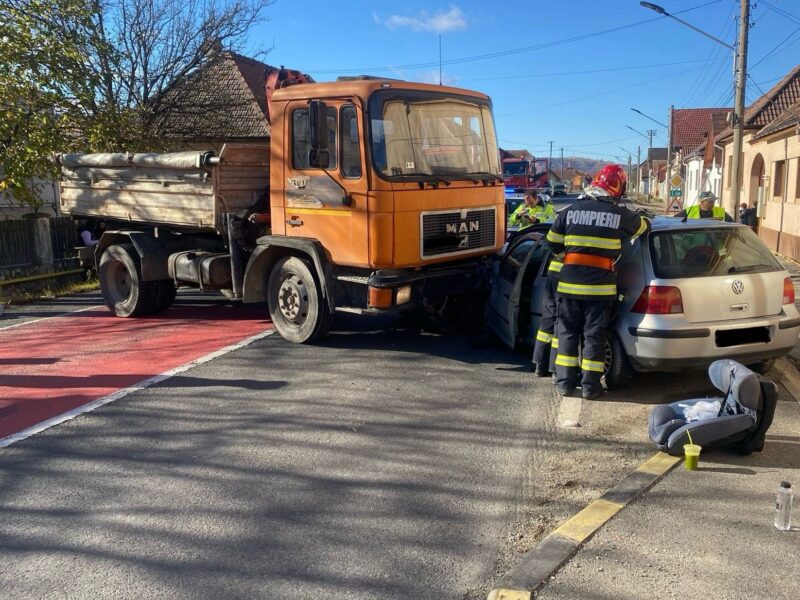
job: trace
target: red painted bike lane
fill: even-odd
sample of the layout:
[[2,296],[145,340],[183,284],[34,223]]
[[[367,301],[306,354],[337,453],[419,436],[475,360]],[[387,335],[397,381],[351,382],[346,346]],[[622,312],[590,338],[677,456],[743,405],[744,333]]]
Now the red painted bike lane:
[[63,315],[0,330],[0,439],[80,406],[263,332],[271,327],[263,306],[217,306],[175,307],[155,317],[123,319],[111,316],[105,307]]

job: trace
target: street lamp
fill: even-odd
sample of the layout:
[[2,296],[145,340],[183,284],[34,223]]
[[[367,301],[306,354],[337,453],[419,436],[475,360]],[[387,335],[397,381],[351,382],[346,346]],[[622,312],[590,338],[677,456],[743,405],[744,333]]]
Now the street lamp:
[[630,108],[630,111],[631,110],[658,124],[666,129],[669,128],[665,125],[659,121],[655,119],[635,108]]
[[624,126],[630,129],[636,133],[648,139],[649,139],[648,135],[645,134],[635,129],[628,125],[626,125]]
[[735,102],[732,126],[734,130],[732,164],[732,198],[734,219],[738,220],[740,194],[739,173],[742,167],[740,157],[742,152],[743,122],[745,95],[748,31],[750,23],[750,0],[741,0],[738,39],[738,49],[724,41],[667,12],[663,7],[649,2],[640,2],[641,6],[654,11],[663,16],[673,19],[734,52],[735,82]]

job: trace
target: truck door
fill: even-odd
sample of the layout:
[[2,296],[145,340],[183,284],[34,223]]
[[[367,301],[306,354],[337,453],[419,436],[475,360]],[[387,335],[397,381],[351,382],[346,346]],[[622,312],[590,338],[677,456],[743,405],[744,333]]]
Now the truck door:
[[284,167],[284,183],[283,199],[287,235],[317,239],[323,244],[335,264],[361,266],[368,263],[367,208],[367,177],[364,160],[364,139],[363,118],[360,103],[347,100],[324,100],[327,106],[328,146],[330,160],[328,170],[309,167],[310,133],[309,108],[306,101],[289,102],[285,123],[288,130],[285,135],[288,145]]

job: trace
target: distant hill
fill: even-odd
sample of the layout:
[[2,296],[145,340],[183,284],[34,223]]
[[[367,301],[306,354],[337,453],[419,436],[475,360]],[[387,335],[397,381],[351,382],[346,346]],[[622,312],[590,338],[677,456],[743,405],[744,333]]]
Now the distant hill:
[[[579,171],[582,171],[590,175],[593,175],[604,166],[611,163],[610,161],[581,157],[564,157],[564,169],[573,168]],[[551,168],[557,173],[561,165],[561,161],[560,157],[553,157]]]

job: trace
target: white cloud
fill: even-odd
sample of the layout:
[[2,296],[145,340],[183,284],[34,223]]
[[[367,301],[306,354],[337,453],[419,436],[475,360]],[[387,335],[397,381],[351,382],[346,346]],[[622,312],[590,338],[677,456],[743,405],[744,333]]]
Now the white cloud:
[[442,33],[450,31],[467,29],[467,20],[459,8],[451,5],[448,11],[441,10],[431,15],[425,10],[414,16],[391,15],[385,18],[374,13],[374,21],[392,30],[403,28],[409,28],[414,31]]

